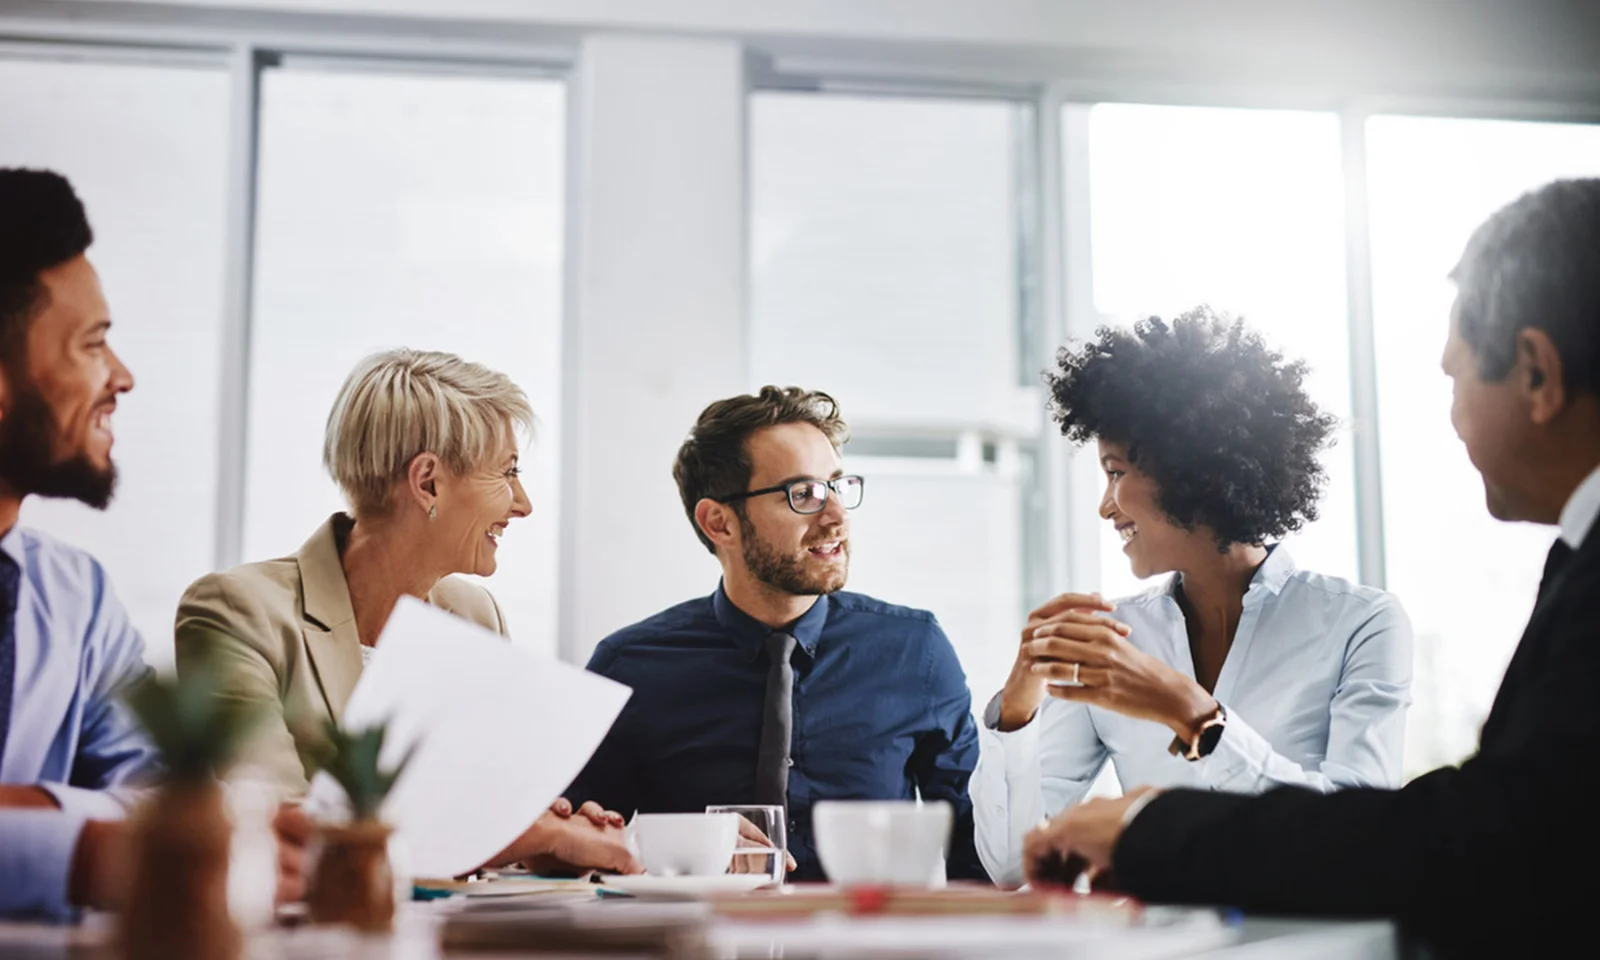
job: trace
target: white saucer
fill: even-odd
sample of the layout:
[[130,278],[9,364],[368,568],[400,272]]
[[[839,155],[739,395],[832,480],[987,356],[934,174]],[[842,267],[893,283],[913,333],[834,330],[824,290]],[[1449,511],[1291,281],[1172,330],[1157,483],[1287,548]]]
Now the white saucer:
[[602,878],[600,885],[604,890],[628,894],[639,898],[660,899],[693,899],[707,895],[748,892],[773,884],[772,878],[764,874],[728,874],[709,876],[656,876],[641,874],[637,875],[609,875]]

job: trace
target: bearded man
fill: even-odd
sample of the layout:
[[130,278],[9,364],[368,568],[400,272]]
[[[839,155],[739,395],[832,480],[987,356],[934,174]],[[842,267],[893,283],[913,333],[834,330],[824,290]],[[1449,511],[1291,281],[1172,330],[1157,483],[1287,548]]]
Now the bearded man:
[[974,846],[968,783],[980,753],[969,690],[953,648],[932,614],[845,592],[850,553],[849,512],[862,503],[865,480],[842,469],[840,450],[849,434],[835,401],[825,393],[767,386],[758,393],[721,400],[706,408],[679,452],[673,471],[686,513],[700,541],[722,564],[723,580],[714,594],[685,602],[617,632],[598,644],[588,669],[632,687],[635,694],[568,796],[626,812],[698,812],[715,803],[784,805],[794,881],[823,880],[811,824],[811,809],[819,799],[948,800],[956,817],[946,872],[953,878],[987,880]]
[[[100,562],[83,551],[18,521],[27,497],[69,498],[105,510],[115,490],[113,414],[135,379],[110,345],[111,313],[86,252],[94,238],[83,204],[66,178],[49,170],[0,169],[0,915],[70,920],[84,907],[115,909],[125,889],[129,849],[123,817],[159,768],[156,751],[118,698],[123,689],[147,676],[142,639],[123,609]],[[279,898],[297,899],[303,887],[303,854],[311,823],[292,807],[279,814]]]

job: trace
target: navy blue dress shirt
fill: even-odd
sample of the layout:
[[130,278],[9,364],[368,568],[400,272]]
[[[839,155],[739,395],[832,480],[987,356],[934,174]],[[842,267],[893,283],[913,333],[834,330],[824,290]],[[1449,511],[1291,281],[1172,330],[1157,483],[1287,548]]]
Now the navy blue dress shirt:
[[[842,592],[823,597],[787,630],[796,637],[789,791],[789,849],[799,864],[791,880],[824,880],[811,827],[812,804],[825,799],[948,800],[956,815],[946,874],[952,878],[988,880],[975,849],[968,785],[980,752],[965,677],[952,646],[932,614]],[[611,635],[598,645],[587,668],[633,688],[633,697],[567,796],[575,803],[590,799],[619,812],[697,812],[712,804],[752,804],[768,667],[764,643],[772,630],[739,610],[720,588],[712,596],[688,601]]]

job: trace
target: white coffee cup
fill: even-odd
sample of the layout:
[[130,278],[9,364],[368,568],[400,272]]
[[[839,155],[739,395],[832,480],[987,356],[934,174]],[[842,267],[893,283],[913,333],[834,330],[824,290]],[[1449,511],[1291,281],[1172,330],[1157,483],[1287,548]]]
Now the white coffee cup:
[[703,813],[636,814],[628,829],[637,845],[639,861],[648,873],[657,876],[708,876],[725,874],[729,868],[738,839],[739,815],[734,813],[707,814]]
[[843,885],[874,884],[929,887],[948,848],[954,812],[948,802],[880,801],[820,801],[813,807],[813,824],[820,861],[831,882]]

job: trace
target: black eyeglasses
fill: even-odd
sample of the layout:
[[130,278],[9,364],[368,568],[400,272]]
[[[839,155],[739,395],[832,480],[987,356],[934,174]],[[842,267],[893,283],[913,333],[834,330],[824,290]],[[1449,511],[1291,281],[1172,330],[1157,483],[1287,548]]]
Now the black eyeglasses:
[[790,481],[784,484],[718,498],[718,502],[726,504],[756,496],[781,492],[786,494],[788,505],[793,512],[803,515],[815,514],[823,510],[831,493],[837,495],[845,509],[852,510],[860,506],[864,496],[864,477],[857,475],[850,475],[827,480],[803,479]]

